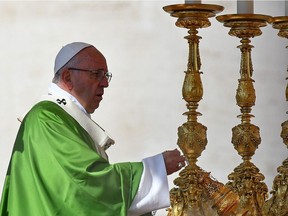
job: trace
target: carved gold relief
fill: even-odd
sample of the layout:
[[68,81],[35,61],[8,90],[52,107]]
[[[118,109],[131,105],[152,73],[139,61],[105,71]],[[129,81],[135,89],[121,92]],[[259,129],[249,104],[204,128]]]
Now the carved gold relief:
[[182,126],[178,128],[178,145],[189,162],[193,162],[196,163],[197,159],[201,154],[204,149],[205,149],[207,142],[206,132],[207,128],[201,124],[197,122],[187,122],[182,125]]
[[246,124],[248,123],[244,124],[241,124],[237,126],[235,126],[232,130],[232,142],[239,155],[241,155],[243,160],[250,160],[261,141],[261,139],[258,127],[252,124]]
[[211,178],[210,173],[203,172],[199,172],[198,175],[198,180],[201,186],[205,187],[205,191],[210,199],[211,199],[211,207],[217,211],[217,215],[226,216],[242,216],[247,214],[248,213],[247,209],[239,209],[240,199],[237,193],[233,192],[230,188],[219,182],[212,177]]
[[288,16],[281,16],[279,17],[274,17],[272,21],[272,24],[273,28],[278,29],[279,29],[278,36],[281,37],[288,39]]
[[209,17],[215,16],[216,13],[223,10],[223,6],[198,4],[182,4],[178,5],[172,5],[164,7],[164,10],[173,16],[178,18],[176,22],[176,26],[188,29],[188,34],[185,38],[188,42],[189,48],[188,63],[183,84],[182,91],[183,99],[185,100],[188,111],[183,114],[187,116],[187,122],[178,128],[178,145],[182,151],[186,158],[188,163],[186,167],[179,173],[179,177],[174,180],[174,184],[178,187],[171,189],[170,194],[171,206],[168,210],[168,216],[212,216],[217,215],[217,210],[212,208],[212,201],[206,192],[205,188],[202,187],[198,180],[198,174],[203,171],[196,165],[197,159],[205,148],[207,144],[206,127],[200,123],[198,121],[197,117],[202,114],[197,111],[199,103],[203,95],[203,89],[200,70],[201,62],[199,51],[199,41],[201,37],[197,35],[198,33],[197,29],[210,26]]
[[170,194],[171,206],[168,213],[168,216],[191,216],[189,215],[198,216],[217,216],[217,210],[212,208],[213,203],[209,196],[208,196],[204,187],[203,188],[199,181],[199,176],[203,171],[197,165],[193,164],[189,164],[179,173],[179,177],[174,180],[174,184],[179,187],[171,189]]
[[[207,145],[206,126],[199,123],[197,117],[202,114],[197,111],[199,103],[203,95],[203,89],[200,70],[201,64],[199,49],[199,42],[200,38],[197,29],[207,27],[211,25],[208,19],[224,9],[217,5],[195,4],[177,4],[162,8],[172,16],[177,18],[176,26],[188,29],[189,35],[184,38],[188,40],[189,48],[188,64],[182,88],[182,92],[188,111],[184,113],[187,117],[187,122],[178,128],[178,145],[185,156],[189,164],[179,173],[179,177],[174,180],[175,187],[170,191],[171,206],[168,210],[168,216],[212,216],[216,215],[227,216],[288,216],[288,157],[277,170],[278,174],[275,178],[271,193],[272,197],[268,200],[268,189],[264,181],[264,176],[251,160],[261,142],[260,131],[258,126],[251,124],[251,118],[254,117],[251,112],[256,100],[256,95],[253,83],[253,68],[251,54],[252,47],[250,39],[262,34],[260,28],[272,22],[274,28],[279,29],[278,36],[288,39],[288,17],[277,17],[273,19],[269,16],[257,14],[234,14],[218,16],[216,20],[223,22],[225,26],[230,28],[229,35],[239,37],[241,44],[237,47],[241,50],[240,73],[236,95],[236,101],[241,113],[239,117],[242,123],[232,128],[232,142],[235,149],[242,158],[242,163],[235,168],[232,173],[228,175],[228,183],[224,184],[211,177],[209,173],[202,170],[196,163]],[[285,145],[288,145],[288,120],[282,124],[281,136]],[[288,101],[288,86],[285,94]]]
[[240,74],[240,78],[238,81],[238,87],[236,93],[236,100],[237,104],[240,108],[241,114],[237,117],[241,117],[241,123],[232,129],[232,142],[239,155],[242,157],[243,161],[240,165],[236,167],[232,173],[228,177],[229,181],[225,186],[231,190],[239,196],[239,203],[237,206],[236,215],[259,216],[263,215],[262,208],[268,196],[267,194],[268,190],[267,186],[263,181],[265,177],[254,164],[250,161],[261,141],[259,126],[258,127],[250,123],[253,116],[251,112],[256,100],[256,96],[252,78],[253,72],[253,68],[251,56],[251,50],[253,47],[250,43],[250,38],[263,34],[259,28],[265,26],[270,21],[271,17],[263,15],[247,14],[241,15],[224,15],[217,17],[218,21],[223,22],[225,26],[231,28],[229,32],[230,35],[240,38],[241,45],[239,46],[241,53]]
[[[273,184],[272,191],[270,192],[272,196],[265,204],[263,208],[264,214],[268,216],[284,216],[288,215],[288,157],[277,170],[278,174],[274,179]],[[279,30],[278,36],[288,39],[288,17],[282,17],[274,17],[272,23],[274,28]],[[281,123],[282,129],[280,136],[282,137],[284,143],[288,148],[288,121]],[[286,86],[285,94],[286,98],[286,101],[288,101],[288,86]],[[287,71],[288,73],[288,68]]]

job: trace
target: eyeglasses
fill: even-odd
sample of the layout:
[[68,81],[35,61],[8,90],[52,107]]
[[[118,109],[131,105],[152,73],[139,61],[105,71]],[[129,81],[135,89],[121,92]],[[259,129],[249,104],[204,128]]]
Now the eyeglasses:
[[91,75],[95,76],[96,79],[100,81],[102,81],[104,77],[107,79],[108,83],[111,81],[112,77],[112,73],[110,72],[106,72],[102,69],[94,70],[84,69],[74,68],[70,67],[72,68],[68,68],[68,70],[75,70],[79,71],[90,72],[91,74]]

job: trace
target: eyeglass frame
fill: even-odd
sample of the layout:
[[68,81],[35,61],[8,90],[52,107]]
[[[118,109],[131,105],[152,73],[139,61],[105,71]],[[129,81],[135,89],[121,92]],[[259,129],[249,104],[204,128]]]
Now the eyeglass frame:
[[69,66],[68,70],[74,70],[78,71],[91,72],[89,73],[94,74],[96,75],[102,72],[103,72],[103,77],[98,81],[102,81],[104,77],[107,79],[108,83],[111,81],[112,77],[112,73],[108,71],[106,72],[102,69],[95,70],[85,69],[70,67]]

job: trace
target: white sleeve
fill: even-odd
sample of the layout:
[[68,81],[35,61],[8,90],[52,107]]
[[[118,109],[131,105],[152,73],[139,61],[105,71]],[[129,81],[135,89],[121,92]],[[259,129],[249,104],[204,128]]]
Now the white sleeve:
[[128,211],[128,216],[134,216],[144,214],[156,210],[170,206],[170,200],[169,189],[166,170],[164,159],[162,153],[154,156],[142,160],[144,167],[139,186],[138,191]]

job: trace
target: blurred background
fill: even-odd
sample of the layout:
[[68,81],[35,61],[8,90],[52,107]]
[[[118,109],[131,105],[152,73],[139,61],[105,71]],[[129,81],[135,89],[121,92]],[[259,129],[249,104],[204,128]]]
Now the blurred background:
[[[177,148],[177,128],[185,122],[186,118],[182,115],[186,110],[185,102],[182,98],[182,85],[188,57],[188,44],[184,37],[188,34],[186,29],[175,27],[175,19],[161,9],[167,5],[185,3],[181,1],[146,1],[0,1],[0,66],[2,78],[0,82],[1,115],[0,128],[0,192],[1,192],[13,145],[19,126],[17,117],[26,112],[41,95],[45,94],[53,76],[54,58],[62,46],[73,41],[81,41],[93,44],[106,56],[109,69],[114,75],[100,106],[93,115],[93,119],[106,129],[117,142],[108,151],[111,163],[126,161],[137,161],[165,150]],[[200,101],[198,111],[203,114],[198,121],[207,127],[208,144],[197,164],[212,174],[215,178],[224,183],[228,182],[227,177],[242,161],[231,143],[232,134],[231,129],[241,122],[237,117],[240,112],[235,100],[235,95],[239,77],[240,61],[239,39],[228,35],[229,29],[225,27],[214,18],[210,18],[211,27],[198,30],[202,38],[200,42],[201,67],[204,92],[203,100]],[[286,46],[288,41],[277,36],[278,31],[269,26],[262,28],[263,35],[252,39],[252,56],[256,94],[256,104],[252,110],[254,117],[251,122],[260,127],[262,142],[255,154],[252,161],[266,177],[265,181],[270,191],[278,167],[287,156],[288,151],[280,136],[281,125],[287,118],[286,111],[288,110],[285,96],[288,56]],[[284,1],[256,1],[254,5],[254,13],[276,16],[284,16]],[[226,7],[220,15],[236,13],[236,1],[201,1],[206,4],[217,4]],[[170,189],[174,186],[173,181],[179,174],[169,176]],[[160,210],[155,215],[166,215],[166,210]]]

